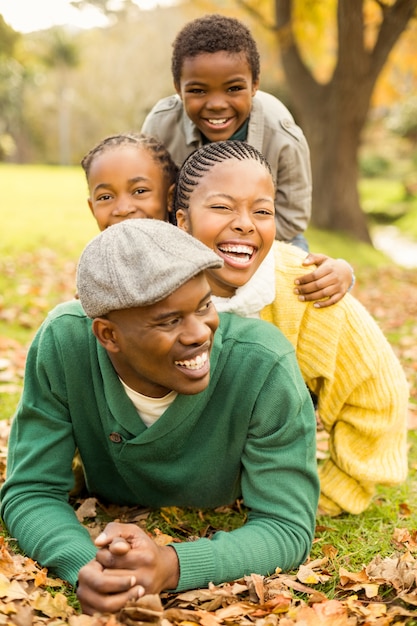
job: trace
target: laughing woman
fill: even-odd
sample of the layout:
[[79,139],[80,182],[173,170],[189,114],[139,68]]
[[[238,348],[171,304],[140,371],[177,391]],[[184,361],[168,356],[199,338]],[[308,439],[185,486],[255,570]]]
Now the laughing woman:
[[245,142],[228,141],[209,144],[191,154],[181,168],[177,183],[174,208],[179,226],[213,249],[224,260],[224,266],[207,272],[217,310],[233,312],[245,317],[260,317],[280,328],[294,346],[303,377],[310,390],[317,396],[320,420],[330,436],[330,456],[320,468],[321,490],[320,511],[334,516],[344,511],[355,514],[361,513],[370,503],[377,484],[396,484],[402,482],[407,475],[406,416],[408,400],[408,387],[403,370],[379,327],[362,305],[349,293],[335,305],[321,309],[293,297],[294,280],[303,270],[302,262],[304,254],[295,247],[274,240],[274,186],[268,163],[261,153]]

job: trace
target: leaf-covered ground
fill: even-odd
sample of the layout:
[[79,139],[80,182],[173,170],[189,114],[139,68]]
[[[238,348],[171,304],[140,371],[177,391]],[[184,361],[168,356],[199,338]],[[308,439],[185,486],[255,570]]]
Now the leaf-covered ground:
[[[151,625],[210,626],[322,626],[389,625],[397,623],[417,624],[417,528],[399,524],[388,539],[393,552],[388,556],[377,555],[359,567],[342,566],[337,559],[337,546],[322,541],[332,529],[321,524],[318,519],[315,544],[320,546],[320,557],[311,559],[291,574],[277,572],[267,579],[254,574],[241,580],[185,593],[148,596],[127,607],[116,616],[101,615],[93,617],[79,614],[72,590],[61,581],[48,576],[48,572],[30,559],[19,554],[12,539],[0,537],[0,623],[21,626],[40,624],[83,626]],[[17,262],[5,261],[1,270],[3,276],[8,273],[11,280],[19,274],[19,293],[10,295],[5,288],[0,305],[0,324],[13,330],[0,334],[0,402],[4,405],[21,390],[27,343],[13,338],[21,336],[18,329],[35,330],[53,303],[73,297],[74,291],[74,264],[60,266],[56,257],[48,250],[29,254]],[[414,430],[417,425],[417,279],[415,271],[390,268],[359,273],[355,294],[373,314],[391,342],[407,374],[411,391],[409,426]],[[78,517],[94,538],[108,520],[133,521],[147,529],[157,542],[186,540],[195,536],[208,536],[215,531],[220,514],[229,530],[244,521],[245,512],[237,503],[214,513],[214,517],[207,511],[194,511],[195,518],[177,508],[161,509],[156,516],[148,510],[104,507],[93,498],[75,502]],[[9,420],[0,421],[0,481],[4,479]],[[399,519],[412,519],[416,513],[406,501],[399,505]],[[318,432],[318,458],[326,455],[327,439],[324,433]]]

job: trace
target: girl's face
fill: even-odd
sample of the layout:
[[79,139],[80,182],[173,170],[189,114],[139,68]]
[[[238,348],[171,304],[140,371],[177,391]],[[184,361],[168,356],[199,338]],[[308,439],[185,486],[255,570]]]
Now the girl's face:
[[224,261],[224,266],[219,269],[207,270],[207,276],[214,295],[231,298],[237,288],[246,284],[257,270],[271,248],[275,235],[274,185],[271,176],[262,164],[254,160],[242,160],[231,159],[215,165],[199,179],[189,198],[189,209],[185,210],[180,207],[177,213],[177,222],[179,227],[187,231],[216,252]]
[[88,179],[88,183],[90,195],[88,203],[101,231],[114,224],[126,219],[137,218],[150,218],[168,221],[167,204],[171,187],[166,176],[158,163],[144,146],[123,145],[106,150],[96,156],[91,164]]

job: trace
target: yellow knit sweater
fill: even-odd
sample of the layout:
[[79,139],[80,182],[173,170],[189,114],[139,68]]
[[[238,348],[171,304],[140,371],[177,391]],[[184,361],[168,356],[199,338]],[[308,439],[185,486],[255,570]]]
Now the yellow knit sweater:
[[305,382],[317,396],[320,419],[330,436],[330,457],[320,468],[321,491],[320,508],[332,515],[345,511],[356,514],[362,512],[369,504],[377,484],[395,484],[405,480],[407,473],[406,422],[409,391],[405,375],[392,349],[375,321],[361,304],[348,293],[338,304],[322,309],[313,308],[312,303],[303,303],[290,296],[294,287],[294,280],[303,270],[301,263],[306,253],[293,246],[275,241],[276,300],[262,310],[261,317],[279,327],[295,347],[298,361]]

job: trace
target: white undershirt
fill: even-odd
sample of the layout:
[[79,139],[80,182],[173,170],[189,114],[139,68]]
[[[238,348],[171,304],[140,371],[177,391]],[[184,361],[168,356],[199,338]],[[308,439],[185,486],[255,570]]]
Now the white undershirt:
[[174,391],[169,392],[167,395],[161,398],[155,398],[146,396],[132,389],[124,383],[124,381],[120,379],[123,386],[128,396],[134,405],[139,415],[146,427],[152,426],[172,403],[178,394]]

